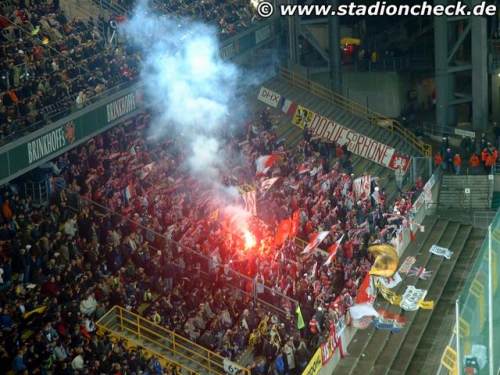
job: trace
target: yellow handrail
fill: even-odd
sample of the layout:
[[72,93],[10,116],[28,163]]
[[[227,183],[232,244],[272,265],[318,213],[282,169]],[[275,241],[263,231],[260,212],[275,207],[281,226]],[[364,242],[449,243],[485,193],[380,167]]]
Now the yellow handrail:
[[[161,349],[160,351],[155,351],[155,354],[160,356],[166,361],[185,368],[191,372],[197,372],[161,353],[162,350],[171,353],[175,354],[177,358],[181,358],[197,365],[212,374],[218,374],[223,375],[226,373],[224,366],[227,359],[220,355],[180,335],[142,317],[119,306],[115,306],[96,322],[98,329],[109,332],[117,337],[134,342],[138,345],[145,341],[153,344]],[[249,375],[250,370],[232,362],[231,365],[236,366],[239,372]],[[119,332],[113,325],[118,320]],[[146,350],[150,350],[151,346],[147,346]]]
[[317,83],[313,82],[294,72],[292,72],[284,68],[280,68],[279,72],[279,76],[285,80],[290,84],[308,91],[314,95],[326,100],[357,116],[362,118],[368,121],[372,124],[388,130],[402,137],[416,148],[425,156],[432,156],[432,146],[426,143],[417,138],[414,133],[403,127],[397,120],[389,118],[341,95],[332,91]]

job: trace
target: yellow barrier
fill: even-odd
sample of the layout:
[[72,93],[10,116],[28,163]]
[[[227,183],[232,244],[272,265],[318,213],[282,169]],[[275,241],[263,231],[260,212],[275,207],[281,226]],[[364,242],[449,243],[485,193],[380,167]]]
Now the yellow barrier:
[[457,354],[455,350],[449,346],[447,346],[444,352],[441,360],[441,364],[447,369],[448,369],[449,373],[454,375],[458,375],[457,358]]
[[372,124],[379,127],[384,128],[402,137],[416,148],[425,156],[432,156],[432,146],[426,143],[417,138],[415,134],[405,128],[397,121],[371,110],[364,106],[328,89],[317,83],[310,81],[298,74],[290,71],[284,68],[280,68],[279,75],[289,83],[295,86],[303,89],[319,97],[328,101],[357,116],[367,120]]
[[470,290],[471,295],[472,295],[477,298],[479,306],[479,315],[480,329],[482,329],[484,325],[486,319],[485,304],[485,299],[484,286],[477,278],[472,282]]
[[302,375],[317,375],[321,369],[322,365],[321,348],[318,348],[306,367],[302,373]]
[[243,367],[179,335],[119,306],[115,306],[100,318],[96,325],[100,332],[106,332],[120,339],[125,340],[143,348],[167,362],[184,369],[191,373],[196,374],[201,373],[180,361],[190,364],[194,364],[198,367],[202,368],[205,373],[220,375],[225,375],[226,373],[251,375],[249,369]]

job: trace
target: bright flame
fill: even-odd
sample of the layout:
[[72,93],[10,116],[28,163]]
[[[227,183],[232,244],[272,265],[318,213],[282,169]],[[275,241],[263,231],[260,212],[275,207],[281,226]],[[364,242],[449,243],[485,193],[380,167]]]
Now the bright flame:
[[247,229],[243,229],[243,234],[245,245],[245,250],[249,250],[256,246],[257,242],[255,236]]

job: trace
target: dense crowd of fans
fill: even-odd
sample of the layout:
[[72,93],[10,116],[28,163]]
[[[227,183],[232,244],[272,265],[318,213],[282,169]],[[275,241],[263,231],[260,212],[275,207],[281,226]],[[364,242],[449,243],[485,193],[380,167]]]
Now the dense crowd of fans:
[[[260,19],[255,10],[255,8],[251,1],[245,0],[239,0],[228,2],[216,0],[192,1],[188,0],[157,0],[150,2],[151,8],[160,13],[171,14],[201,21],[211,24],[216,25],[220,33],[221,37],[228,37],[247,28],[253,23]],[[122,0],[118,2],[126,8],[131,10],[137,4],[137,0]]]
[[[338,324],[355,297],[358,285],[372,264],[366,246],[374,241],[391,242],[411,207],[411,197],[400,197],[393,205],[385,200],[383,190],[372,180],[369,196],[355,197],[353,193],[353,175],[344,173],[343,166],[349,166],[350,153],[339,147],[330,152],[306,134],[297,153],[286,150],[274,133],[271,120],[265,113],[249,123],[246,138],[228,137],[225,155],[243,154],[244,158],[228,157],[227,169],[219,171],[226,186],[259,185],[254,162],[260,154],[280,154],[280,160],[266,175],[280,178],[272,187],[257,190],[257,210],[259,219],[252,219],[251,229],[261,241],[253,248],[244,252],[242,235],[234,235],[224,221],[224,214],[203,182],[189,175],[184,167],[187,156],[181,142],[176,138],[156,143],[145,143],[144,132],[149,123],[149,115],[141,115],[129,124],[111,130],[59,158],[56,165],[61,174],[53,178],[54,192],[48,207],[34,208],[28,198],[22,198],[12,189],[3,193],[0,233],[0,314],[2,368],[11,368],[18,373],[40,369],[52,369],[57,373],[111,373],[147,371],[162,374],[157,359],[146,359],[141,352],[127,353],[123,346],[95,336],[95,321],[112,306],[119,305],[141,313],[151,320],[236,361],[250,348],[254,355],[253,373],[297,373],[305,367],[313,349],[330,335],[332,326]],[[307,240],[318,230],[328,230],[330,234],[320,247],[325,250],[338,243],[337,252],[331,264],[326,264],[326,255],[321,250],[303,254],[303,248],[290,239],[278,244],[272,236],[283,220],[292,216],[297,219],[297,236]],[[300,306],[305,326],[297,329],[296,304]],[[323,155],[333,153],[329,160]]]
[[28,6],[22,1],[16,6],[4,5],[4,12],[0,17],[0,53],[3,57],[0,61],[0,143],[6,137],[31,131],[38,125],[44,125],[57,114],[64,113],[70,109],[82,107],[91,98],[120,83],[134,79],[138,70],[139,56],[128,47],[120,46],[108,47],[98,27],[97,20],[68,19],[55,1],[34,1]]

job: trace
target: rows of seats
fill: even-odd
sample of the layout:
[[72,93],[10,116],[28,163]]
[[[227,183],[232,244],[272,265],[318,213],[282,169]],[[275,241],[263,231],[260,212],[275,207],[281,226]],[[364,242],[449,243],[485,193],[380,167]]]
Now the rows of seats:
[[[228,233],[221,206],[210,198],[210,188],[186,173],[182,161],[186,159],[185,149],[169,139],[153,144],[143,141],[150,122],[149,115],[141,115],[129,123],[111,130],[59,158],[56,162],[60,174],[52,176],[53,192],[49,206],[37,209],[12,186],[3,192],[0,240],[2,357],[6,367],[19,372],[44,366],[55,369],[95,370],[108,372],[111,367],[132,366],[129,359],[122,355],[110,361],[101,360],[100,341],[95,339],[95,321],[114,304],[124,306],[212,350],[252,368],[255,374],[264,374],[269,370],[299,372],[305,367],[312,352],[329,334],[331,326],[339,321],[356,296],[357,287],[373,261],[366,246],[373,241],[391,242],[411,206],[411,199],[388,202],[381,193],[354,199],[352,192],[352,175],[344,172],[351,157],[348,152],[328,156],[324,145],[305,139],[292,151],[277,137],[274,119],[265,111],[248,120],[248,132],[242,138],[234,135],[227,140],[224,151],[242,154],[243,158],[229,157],[228,165],[221,172],[223,181],[230,186],[249,185],[258,186],[263,178],[279,177],[280,182],[267,191],[257,190],[257,218],[250,219],[250,227],[260,241],[252,248],[243,252],[243,236]],[[306,240],[321,229],[331,232],[320,247],[326,251],[339,242],[336,255],[329,265],[323,252],[306,253],[290,239],[278,244],[275,235],[283,220],[297,217],[296,235]],[[269,153],[278,153],[281,160],[264,176],[256,178],[255,159]],[[297,324],[296,307],[300,306],[304,326]],[[136,361],[133,366],[145,367],[152,363]],[[303,175],[303,164],[309,165],[311,171]],[[374,180],[370,192],[379,191]],[[284,314],[265,306],[275,306]]]
[[96,25],[97,19],[68,19],[59,6],[59,2],[43,0],[35,2],[27,6],[25,2],[12,2],[4,5],[0,19],[0,52],[3,57],[0,61],[0,144],[27,133],[65,115],[68,111],[80,108],[111,87],[134,80],[138,72],[138,55],[127,46],[109,48]]

